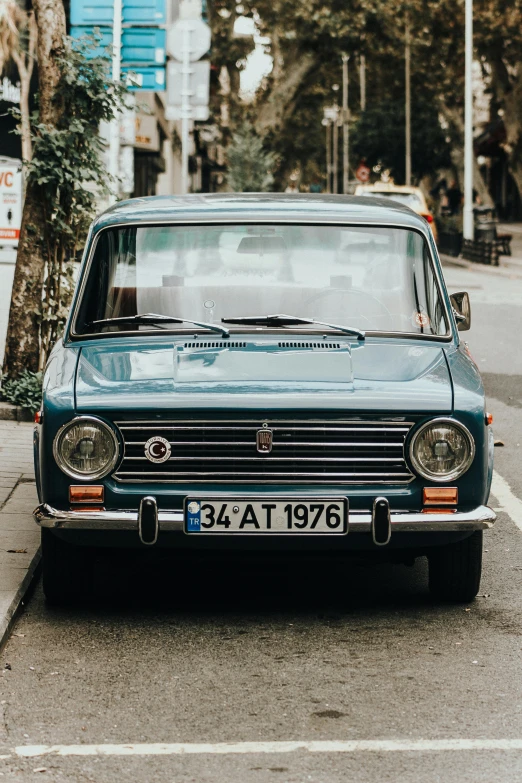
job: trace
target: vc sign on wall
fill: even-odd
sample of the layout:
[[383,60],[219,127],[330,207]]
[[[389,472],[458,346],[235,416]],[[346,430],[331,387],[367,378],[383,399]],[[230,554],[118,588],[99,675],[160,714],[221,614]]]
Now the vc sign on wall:
[[4,159],[0,158],[0,245],[17,245],[19,240],[21,220],[22,202],[22,175],[19,161]]

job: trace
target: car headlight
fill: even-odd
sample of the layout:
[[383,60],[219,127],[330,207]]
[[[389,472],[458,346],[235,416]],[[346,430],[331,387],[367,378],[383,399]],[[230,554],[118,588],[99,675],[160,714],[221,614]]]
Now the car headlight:
[[472,463],[475,452],[474,440],[469,432],[462,424],[450,419],[437,419],[423,425],[415,434],[410,444],[410,458],[415,471],[423,478],[437,482],[443,482],[455,480],[465,473]]
[[63,426],[56,435],[53,445],[53,451],[56,462],[63,472],[71,477],[79,479],[94,480],[106,475],[113,469],[118,458],[119,447],[116,435],[110,427],[100,420],[89,417],[79,417]]

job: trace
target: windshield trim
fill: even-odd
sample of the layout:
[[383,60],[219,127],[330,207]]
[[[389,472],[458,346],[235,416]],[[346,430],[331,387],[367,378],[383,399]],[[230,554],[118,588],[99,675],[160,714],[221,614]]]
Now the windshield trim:
[[[400,337],[414,338],[423,340],[447,342],[458,341],[458,335],[448,304],[438,265],[435,260],[429,234],[430,229],[423,226],[414,227],[405,223],[385,222],[380,223],[359,221],[352,222],[345,220],[303,220],[274,218],[242,219],[240,215],[229,219],[188,220],[122,221],[100,229],[93,237],[74,298],[64,332],[64,342],[74,342],[86,339],[94,339],[112,336],[155,334],[170,334],[171,330],[158,329],[111,332],[81,334],[75,331],[79,308],[93,261],[98,241],[104,232],[116,229],[135,227],[183,226],[242,225],[276,224],[314,226],[336,225],[351,228],[375,228],[400,229],[414,232],[423,237],[427,247],[429,261],[443,308],[447,331],[442,335],[429,335],[406,332],[385,332],[365,330],[367,335],[393,338]],[[172,330],[173,334],[210,334],[207,330],[199,332],[193,329]],[[307,334],[301,329],[297,330],[286,327],[281,333],[288,334]],[[323,329],[318,332],[340,335],[339,331],[329,331]],[[246,331],[233,330],[234,333],[252,333],[252,328]],[[263,329],[275,332],[275,328],[261,327]]]

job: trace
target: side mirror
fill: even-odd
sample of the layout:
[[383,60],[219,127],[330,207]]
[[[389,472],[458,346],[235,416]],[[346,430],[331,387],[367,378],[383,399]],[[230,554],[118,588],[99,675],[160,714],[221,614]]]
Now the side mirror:
[[460,331],[465,331],[471,329],[471,313],[469,296],[467,292],[459,292],[451,295],[450,299],[457,324],[457,329]]

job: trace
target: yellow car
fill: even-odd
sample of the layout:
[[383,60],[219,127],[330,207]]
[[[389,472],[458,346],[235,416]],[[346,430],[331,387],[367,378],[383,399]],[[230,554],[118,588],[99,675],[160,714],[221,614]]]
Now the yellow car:
[[384,198],[389,198],[409,207],[427,220],[434,236],[435,241],[437,241],[437,230],[433,215],[429,209],[423,192],[419,187],[411,186],[403,186],[392,183],[377,182],[373,184],[363,184],[357,185],[355,192],[355,196],[366,196]]

